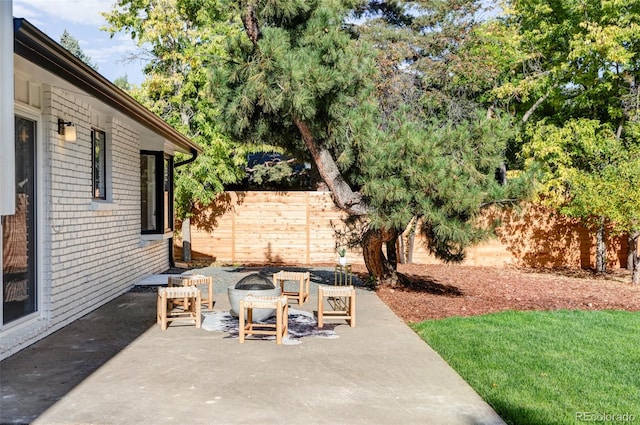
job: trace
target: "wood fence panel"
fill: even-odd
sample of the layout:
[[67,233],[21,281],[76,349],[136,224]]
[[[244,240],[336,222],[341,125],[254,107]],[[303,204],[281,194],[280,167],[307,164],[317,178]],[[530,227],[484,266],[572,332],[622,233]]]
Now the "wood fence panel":
[[[224,264],[254,264],[277,263],[308,265],[333,264],[337,261],[337,233],[346,230],[343,221],[345,214],[334,205],[330,192],[226,192],[220,196],[210,208],[196,211],[192,221],[191,238],[192,257]],[[497,219],[501,224],[496,231],[497,237],[469,249],[463,264],[478,266],[498,266],[594,268],[595,264],[595,237],[576,222],[559,216],[540,207],[525,206],[516,210],[490,210],[483,217],[486,223]],[[626,238],[609,238],[607,256],[609,268],[626,267]],[[438,264],[443,263],[431,255],[420,236],[416,236],[413,251],[413,262],[419,264]],[[347,253],[350,264],[363,264],[362,253],[356,250]]]

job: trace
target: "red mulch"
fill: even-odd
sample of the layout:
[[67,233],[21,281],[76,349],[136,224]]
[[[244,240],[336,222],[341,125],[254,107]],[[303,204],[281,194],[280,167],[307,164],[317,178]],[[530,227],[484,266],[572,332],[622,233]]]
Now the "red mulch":
[[[388,287],[378,287],[377,292],[382,301],[406,322],[417,322],[454,316],[470,316],[508,310],[602,310],[609,309],[633,311],[640,311],[640,285],[632,285],[630,273],[621,269],[601,276],[585,270],[530,270],[511,268],[476,267],[455,265],[411,265],[398,265],[398,270],[410,279],[408,286]],[[367,270],[362,266],[354,266],[354,271],[364,278]]]

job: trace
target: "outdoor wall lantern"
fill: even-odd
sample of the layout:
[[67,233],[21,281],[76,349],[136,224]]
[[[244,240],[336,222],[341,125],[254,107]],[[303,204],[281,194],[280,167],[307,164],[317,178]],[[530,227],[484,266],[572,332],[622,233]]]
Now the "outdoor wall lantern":
[[76,142],[76,129],[75,125],[71,122],[65,122],[64,120],[59,118],[58,121],[58,134],[63,135],[66,142]]

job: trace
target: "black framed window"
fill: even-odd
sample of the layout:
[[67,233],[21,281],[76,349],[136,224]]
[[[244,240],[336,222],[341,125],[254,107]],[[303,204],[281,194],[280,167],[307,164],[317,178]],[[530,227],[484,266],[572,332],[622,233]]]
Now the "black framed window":
[[162,152],[148,151],[141,151],[141,229],[143,234],[161,234],[173,231],[173,157]]
[[106,136],[104,132],[93,128],[91,132],[92,146],[92,151],[93,199],[106,199]]

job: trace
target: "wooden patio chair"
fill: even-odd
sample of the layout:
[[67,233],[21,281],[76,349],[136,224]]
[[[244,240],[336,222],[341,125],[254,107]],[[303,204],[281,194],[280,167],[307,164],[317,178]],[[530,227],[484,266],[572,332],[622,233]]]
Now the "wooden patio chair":
[[[286,296],[291,299],[297,299],[299,305],[303,305],[309,298],[310,276],[310,272],[302,272],[280,271],[273,275],[273,284],[277,287],[279,284],[281,288],[281,294]],[[296,290],[285,290],[285,282],[292,281],[297,282],[297,286]]]
[[[247,335],[275,335],[277,344],[282,344],[282,339],[288,334],[288,301],[286,296],[256,296],[250,295],[240,300],[239,315],[239,342],[243,344]],[[258,309],[276,309],[276,324],[257,322],[253,322],[253,308]]]

